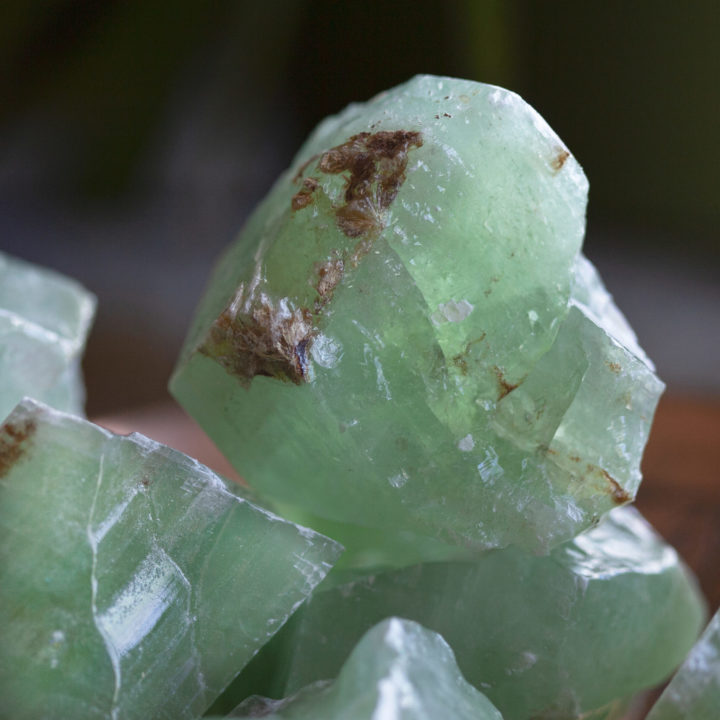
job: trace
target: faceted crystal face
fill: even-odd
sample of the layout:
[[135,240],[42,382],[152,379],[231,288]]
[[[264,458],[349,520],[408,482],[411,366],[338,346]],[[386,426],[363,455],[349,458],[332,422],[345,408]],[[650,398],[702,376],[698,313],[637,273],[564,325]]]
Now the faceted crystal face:
[[543,552],[596,523],[603,513],[633,498],[640,480],[639,461],[662,385],[589,263],[579,255],[584,229],[587,182],[577,162],[540,116],[516,95],[503,89],[460,80],[423,76],[322,122],[222,259],[196,317],[170,388],[246,479],[264,496],[335,522],[413,533],[473,549],[517,545]]
[[254,697],[244,702],[232,713],[233,717],[261,717],[295,720],[431,720],[450,717],[459,720],[502,720],[502,716],[489,700],[463,679],[450,647],[440,636],[411,621],[391,617],[377,625],[366,633],[353,650],[333,683],[320,682],[305,688],[288,700],[277,701]]
[[273,681],[262,693],[281,698],[316,680],[335,677],[358,638],[378,621],[390,615],[401,615],[441,634],[452,647],[464,677],[488,697],[507,720],[545,719],[587,717],[618,717],[626,698],[663,680],[682,659],[697,636],[704,618],[704,605],[694,583],[674,551],[660,539],[632,508],[614,510],[597,528],[554,550],[549,556],[534,556],[513,548],[482,553],[472,562],[430,563],[378,573],[334,572],[247,670],[259,677],[259,664]]
[[244,499],[218,477],[192,459],[139,435],[117,437],[90,423],[27,400],[15,409],[0,430],[0,621],[4,636],[0,645],[0,695],[5,713],[14,718],[197,718],[324,577],[341,549],[333,541],[267,513]]
[[51,271],[34,266],[0,253],[0,422],[25,395],[48,403],[61,410],[82,414],[84,392],[80,369],[80,361],[86,338],[95,310],[95,298],[77,283]]
[[648,715],[646,720],[716,720],[720,714],[720,610],[714,616],[698,642],[693,648],[685,661]]

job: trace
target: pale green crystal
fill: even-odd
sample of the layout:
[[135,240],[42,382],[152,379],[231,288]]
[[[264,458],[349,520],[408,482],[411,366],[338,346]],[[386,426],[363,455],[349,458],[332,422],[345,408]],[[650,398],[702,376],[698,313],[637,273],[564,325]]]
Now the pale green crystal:
[[662,385],[589,263],[579,253],[583,235],[587,182],[577,162],[539,115],[511,91],[467,81],[421,76],[364,104],[353,106],[321,123],[220,262],[188,338],[170,389],[242,474],[264,497],[335,522],[409,533],[475,549],[516,544],[542,552],[593,525],[604,512],[633,498],[640,481],[639,461]]
[[45,718],[111,719],[197,718],[324,577],[340,550],[331,540],[274,516],[248,502],[208,469],[184,455],[138,435],[118,437],[86,421],[26,400],[14,410],[0,431],[0,689],[3,716],[15,720]]
[[[693,579],[675,553],[632,508],[616,509],[599,527],[554,550],[548,557],[531,556],[515,548],[485,552],[470,563],[430,563],[398,570],[367,574],[334,572],[246,671],[260,688],[260,665],[272,672],[273,682],[257,691],[278,698],[314,681],[334,677],[358,638],[371,626],[389,615],[403,615],[441,634],[453,648],[463,675],[492,701],[506,720],[569,719],[597,710],[595,717],[618,717],[625,698],[664,679],[682,659],[700,631],[705,609]],[[235,690],[249,687],[243,673]]]
[[95,297],[77,283],[52,271],[29,264],[0,252],[0,422],[25,395],[50,404],[58,409],[79,414],[83,411],[84,391],[80,368],[80,362],[86,338],[95,310]]
[[450,646],[438,635],[413,622],[391,617],[370,629],[360,640],[347,659],[334,682],[329,684],[322,682],[304,689],[292,698],[276,701],[260,698],[250,698],[232,713],[233,717],[261,717],[294,720],[435,720],[441,718],[452,718],[458,720],[502,720],[500,713],[479,691],[466,682],[459,670]]
[[717,720],[720,716],[720,611],[715,614],[705,631],[648,715],[646,720]]

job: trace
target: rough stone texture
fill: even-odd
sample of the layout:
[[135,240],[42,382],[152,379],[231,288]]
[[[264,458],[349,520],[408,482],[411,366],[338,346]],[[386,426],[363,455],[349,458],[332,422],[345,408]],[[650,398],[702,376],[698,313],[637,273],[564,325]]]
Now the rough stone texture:
[[716,720],[720,715],[720,610],[714,616],[698,642],[693,648],[685,661],[648,715],[646,720]]
[[0,253],[0,422],[24,396],[33,397],[61,410],[79,414],[83,412],[84,392],[80,367],[80,362],[87,334],[94,314],[96,302],[94,296],[77,283],[50,270],[44,269]]
[[311,682],[335,676],[357,639],[370,627],[388,615],[402,615],[440,633],[452,647],[464,677],[488,697],[507,720],[556,719],[595,717],[619,717],[628,697],[665,679],[680,662],[697,637],[704,618],[704,603],[691,576],[676,555],[632,508],[614,510],[602,525],[543,557],[531,556],[515,548],[486,552],[470,563],[431,563],[379,573],[334,572],[247,670],[258,688],[262,678],[272,676],[273,684],[262,688],[262,694],[280,698]]
[[294,720],[437,720],[442,717],[460,720],[502,720],[500,713],[480,692],[464,680],[449,646],[439,635],[413,622],[392,617],[370,629],[360,640],[344,664],[336,680],[331,683],[321,682],[305,688],[291,698],[279,701],[256,697],[249,698],[230,715],[241,718],[260,717]]
[[467,81],[421,76],[364,104],[354,105],[321,123],[223,257],[198,312],[170,388],[243,476],[265,497],[334,522],[417,534],[472,549],[517,545],[543,552],[595,524],[603,513],[633,498],[640,481],[639,461],[662,385],[590,264],[579,253],[584,231],[587,182],[575,158],[537,113],[512,92]]
[[333,541],[267,513],[239,496],[233,488],[196,461],[139,435],[116,436],[90,423],[27,400],[17,407],[0,429],[0,628],[0,693],[3,717],[23,720],[80,718],[111,720],[197,718],[324,577],[341,549]]

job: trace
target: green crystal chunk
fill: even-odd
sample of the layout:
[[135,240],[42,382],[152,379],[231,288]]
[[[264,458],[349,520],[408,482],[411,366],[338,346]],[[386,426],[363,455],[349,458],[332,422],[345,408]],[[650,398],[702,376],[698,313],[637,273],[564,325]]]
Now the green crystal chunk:
[[705,631],[655,705],[647,716],[647,720],[716,720],[720,715],[720,611],[713,617]]
[[519,545],[541,553],[595,524],[603,513],[632,499],[640,481],[639,461],[662,385],[590,264],[579,253],[584,231],[587,182],[578,163],[542,118],[517,95],[493,86],[422,75],[362,105],[356,104],[321,123],[221,260],[198,311],[170,389],[246,479],[266,498],[334,522],[413,534],[473,549]]
[[458,720],[502,720],[500,713],[481,693],[465,681],[458,667],[452,650],[442,637],[414,622],[391,617],[371,629],[359,640],[333,683],[320,682],[304,689],[290,699],[278,701],[254,697],[244,702],[232,713],[233,717],[251,717],[284,718],[295,720],[376,720],[382,719],[433,720],[440,718],[454,718]]
[[0,693],[4,713],[13,719],[66,718],[197,718],[323,578],[341,550],[334,541],[281,519],[251,504],[211,471],[186,456],[139,435],[116,436],[88,422],[25,399],[0,429],[0,625],[4,632],[0,648]]
[[[402,615],[440,633],[452,647],[463,675],[490,699],[507,720],[535,718],[576,718],[595,710],[597,717],[617,717],[631,695],[664,680],[680,662],[696,638],[704,618],[704,603],[690,574],[670,546],[664,543],[632,507],[614,510],[599,527],[554,550],[549,556],[532,556],[516,548],[488,551],[470,563],[429,563],[403,569],[369,574],[335,571],[253,663],[272,670],[274,681],[257,692],[279,698],[315,681],[335,677],[358,638],[378,621],[390,615]],[[247,673],[259,677],[258,669],[251,664]]]
[[83,412],[84,394],[80,365],[86,337],[94,314],[96,302],[94,296],[74,281],[50,271],[0,253],[0,422],[25,395],[52,405],[58,409],[79,414]]

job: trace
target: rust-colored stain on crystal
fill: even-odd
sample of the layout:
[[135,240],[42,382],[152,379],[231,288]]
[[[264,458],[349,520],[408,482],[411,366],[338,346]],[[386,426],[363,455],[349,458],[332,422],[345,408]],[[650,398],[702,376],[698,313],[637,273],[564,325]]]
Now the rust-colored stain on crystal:
[[36,421],[30,418],[25,419],[13,422],[9,421],[0,427],[0,478],[4,477],[23,455],[27,449],[31,438],[34,434],[36,430]]
[[602,468],[601,472],[607,481],[610,488],[610,494],[613,500],[617,505],[621,505],[631,501],[632,499],[625,489]]
[[551,166],[555,173],[559,172],[562,168],[570,155],[568,151],[563,148],[558,148],[556,153],[551,162]]
[[518,387],[521,383],[511,383],[506,379],[503,371],[498,366],[494,366],[493,369],[497,379],[499,387],[498,400],[501,400]]
[[[345,181],[344,203],[335,209],[337,226],[347,237],[356,238],[379,233],[383,226],[382,215],[394,200],[405,179],[409,149],[423,145],[421,132],[396,129],[396,131],[363,132],[352,136],[345,142],[324,152],[316,163],[318,172],[331,175],[347,173]],[[301,190],[293,196],[291,204],[294,210],[302,209],[310,203],[306,200],[317,186],[317,180],[305,177]],[[299,181],[306,166],[302,166],[295,180]],[[315,184],[311,189],[305,185],[309,179]]]

